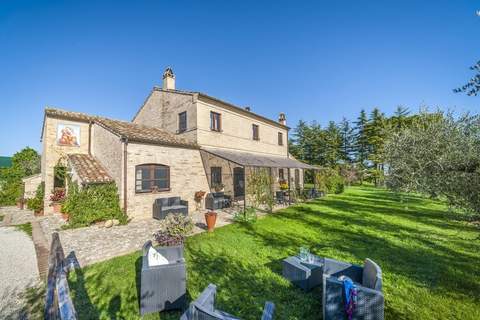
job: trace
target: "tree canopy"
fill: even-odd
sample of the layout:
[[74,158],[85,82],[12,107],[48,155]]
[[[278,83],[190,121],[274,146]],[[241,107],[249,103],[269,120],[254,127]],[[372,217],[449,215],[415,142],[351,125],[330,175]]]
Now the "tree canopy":
[[456,93],[465,93],[470,96],[476,96],[479,94],[480,90],[480,59],[476,64],[470,67],[470,71],[471,70],[475,72],[475,74],[466,84],[459,88],[452,90]]
[[389,167],[389,172],[387,176],[387,184],[391,189],[424,193],[432,197],[444,197],[450,205],[462,208],[471,212],[480,213],[480,195],[478,191],[480,187],[480,117],[467,115],[456,118],[450,113],[439,112],[429,113],[424,112],[415,117],[410,126],[392,134],[385,146],[385,160]]
[[21,196],[23,191],[22,184],[22,178],[35,174],[40,172],[40,156],[33,148],[26,147],[12,157],[12,166],[7,168],[0,168],[0,205],[12,205]]

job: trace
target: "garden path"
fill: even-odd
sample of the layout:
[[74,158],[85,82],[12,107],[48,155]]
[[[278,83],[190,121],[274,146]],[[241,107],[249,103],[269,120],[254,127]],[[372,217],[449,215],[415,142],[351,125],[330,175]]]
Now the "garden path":
[[13,227],[7,227],[1,226],[0,231],[0,319],[25,319],[25,309],[24,294],[26,288],[35,286],[39,280],[35,250],[32,240],[26,233]]

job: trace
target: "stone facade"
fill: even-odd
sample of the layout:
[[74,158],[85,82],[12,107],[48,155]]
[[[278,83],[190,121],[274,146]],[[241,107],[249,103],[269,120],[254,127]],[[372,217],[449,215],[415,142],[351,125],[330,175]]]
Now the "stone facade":
[[206,173],[208,184],[210,189],[204,191],[213,191],[212,182],[211,178],[212,174],[212,167],[220,167],[222,175],[222,184],[224,184],[224,190],[225,194],[232,195],[233,197],[234,193],[233,187],[234,179],[233,181],[234,168],[240,167],[238,164],[222,159],[207,152],[202,150],[201,153],[204,170]]
[[42,180],[42,176],[41,174],[37,174],[35,175],[23,178],[24,188],[24,198],[27,199],[33,198],[35,197],[37,188],[40,184]]
[[[65,164],[67,154],[72,153],[79,153],[88,154],[89,138],[89,123],[85,122],[66,120],[49,117],[45,117],[42,140],[44,147],[42,154],[42,179],[45,183],[45,189],[44,210],[45,214],[53,213],[53,208],[49,205],[51,204],[49,199],[54,187],[54,167],[60,163]],[[79,146],[69,146],[59,145],[57,142],[57,130],[59,124],[72,125],[80,127],[80,137]]]
[[196,142],[197,117],[196,100],[195,95],[164,91],[155,87],[133,120],[134,123],[155,127],[168,131],[172,133],[178,134],[179,122],[179,114],[183,112],[187,112],[187,130],[181,133],[180,136],[192,142]]
[[[197,103],[197,143],[202,146],[218,147],[262,154],[284,156],[286,157],[288,153],[287,144],[287,130],[278,126],[262,121],[258,118],[246,115],[234,109],[225,107],[218,103],[209,102],[206,100],[199,100]],[[221,114],[222,132],[211,131],[210,127],[210,113],[211,111]],[[253,140],[252,124],[259,125],[259,141]],[[283,137],[283,145],[278,145],[278,133],[281,132]]]
[[[152,217],[152,206],[155,199],[163,197],[168,197],[179,196],[183,199],[188,201],[189,205],[189,212],[193,212],[195,208],[194,197],[195,191],[208,191],[209,187],[203,166],[199,150],[175,147],[129,143],[127,146],[127,212],[129,216],[135,218]],[[165,165],[170,167],[170,190],[166,191],[150,193],[135,193],[135,170],[137,165],[153,163]]]
[[123,200],[123,143],[120,138],[120,137],[96,123],[92,127],[92,131],[91,135],[92,141],[91,151],[92,155],[98,159],[103,165],[115,182],[118,188],[121,200]]

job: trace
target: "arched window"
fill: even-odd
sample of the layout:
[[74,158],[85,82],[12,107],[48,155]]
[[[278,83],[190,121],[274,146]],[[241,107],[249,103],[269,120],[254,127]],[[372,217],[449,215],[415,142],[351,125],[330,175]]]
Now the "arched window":
[[136,166],[135,183],[135,189],[136,193],[141,193],[162,191],[166,191],[170,190],[170,171],[169,167],[164,165],[158,164],[144,164]]

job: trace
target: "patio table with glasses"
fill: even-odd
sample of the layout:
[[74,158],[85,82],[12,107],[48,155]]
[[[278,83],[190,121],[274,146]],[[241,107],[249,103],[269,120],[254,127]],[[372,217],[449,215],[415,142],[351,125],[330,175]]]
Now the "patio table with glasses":
[[310,290],[317,286],[322,285],[323,277],[324,258],[311,254],[306,248],[301,248],[299,255],[288,257],[283,260],[283,276],[294,284],[306,291]]

